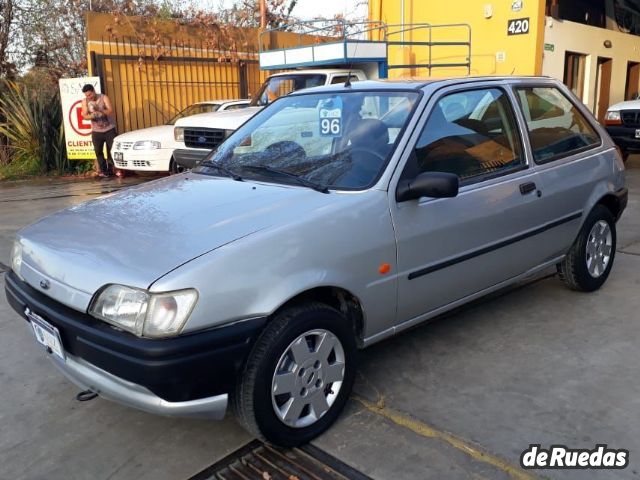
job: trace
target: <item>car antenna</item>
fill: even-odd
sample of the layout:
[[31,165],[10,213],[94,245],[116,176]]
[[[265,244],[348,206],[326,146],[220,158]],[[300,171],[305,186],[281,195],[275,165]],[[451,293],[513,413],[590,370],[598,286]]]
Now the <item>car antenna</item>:
[[[354,61],[352,57],[350,64],[349,62],[349,68],[346,80],[344,85],[345,89],[351,87],[351,74],[353,67],[353,65]],[[343,34],[345,43],[345,45],[347,41],[346,28],[346,23],[345,21],[343,28]],[[359,42],[358,41],[354,50],[353,57],[357,56],[356,55],[359,44]],[[345,52],[349,51],[345,48]]]

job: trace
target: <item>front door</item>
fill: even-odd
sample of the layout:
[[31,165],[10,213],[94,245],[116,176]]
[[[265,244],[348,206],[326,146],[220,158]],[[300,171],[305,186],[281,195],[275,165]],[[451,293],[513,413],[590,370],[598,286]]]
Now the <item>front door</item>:
[[547,217],[539,207],[539,178],[526,162],[521,136],[508,93],[500,87],[490,88],[446,91],[430,103],[430,114],[418,136],[414,151],[404,168],[401,178],[410,179],[422,172],[434,171],[455,173],[460,177],[461,187],[458,197],[443,199],[425,198],[399,203],[390,194],[391,208],[398,244],[398,323],[413,323],[455,302],[527,271],[541,262],[541,257],[536,254],[536,245],[540,239],[536,234]]

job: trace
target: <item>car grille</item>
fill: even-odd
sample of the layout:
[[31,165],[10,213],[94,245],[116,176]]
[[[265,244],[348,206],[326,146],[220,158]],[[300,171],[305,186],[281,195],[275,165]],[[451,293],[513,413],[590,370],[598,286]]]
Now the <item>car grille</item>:
[[184,134],[184,141],[186,146],[192,148],[200,148],[212,150],[222,143],[225,137],[225,131],[222,129],[217,129],[203,128],[201,129],[185,129]]
[[621,112],[621,118],[623,125],[630,127],[640,127],[640,110],[626,110]]
[[148,167],[152,164],[148,161],[140,160],[133,160],[132,162],[134,167]]
[[126,167],[128,166],[128,162],[126,160],[114,159],[114,162],[117,167]]
[[132,148],[134,142],[115,142],[114,146],[116,150],[128,150]]

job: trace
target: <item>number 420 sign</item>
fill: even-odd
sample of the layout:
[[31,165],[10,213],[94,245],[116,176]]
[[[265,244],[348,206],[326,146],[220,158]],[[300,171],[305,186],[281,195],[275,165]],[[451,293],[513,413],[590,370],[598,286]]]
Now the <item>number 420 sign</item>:
[[515,35],[528,34],[530,29],[530,18],[522,18],[520,19],[512,19],[508,21],[508,27],[507,31],[508,35]]

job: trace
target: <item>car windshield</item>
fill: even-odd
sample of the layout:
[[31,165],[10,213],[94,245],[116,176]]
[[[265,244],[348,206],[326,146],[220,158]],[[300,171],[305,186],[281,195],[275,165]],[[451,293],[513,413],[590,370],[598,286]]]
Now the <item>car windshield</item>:
[[290,74],[286,75],[273,76],[267,79],[258,93],[251,102],[251,106],[265,106],[280,97],[301,89],[321,86],[326,83],[326,74]]
[[224,175],[222,168],[240,177],[280,183],[296,183],[324,191],[328,189],[359,190],[370,187],[383,171],[392,152],[401,131],[408,120],[420,93],[413,91],[343,91],[289,96],[280,99],[247,122],[216,150],[193,172],[214,175]]
[[182,118],[202,113],[206,113],[215,112],[220,108],[221,104],[196,104],[188,107],[180,112],[170,120],[167,123],[167,125],[175,125],[176,121]]

